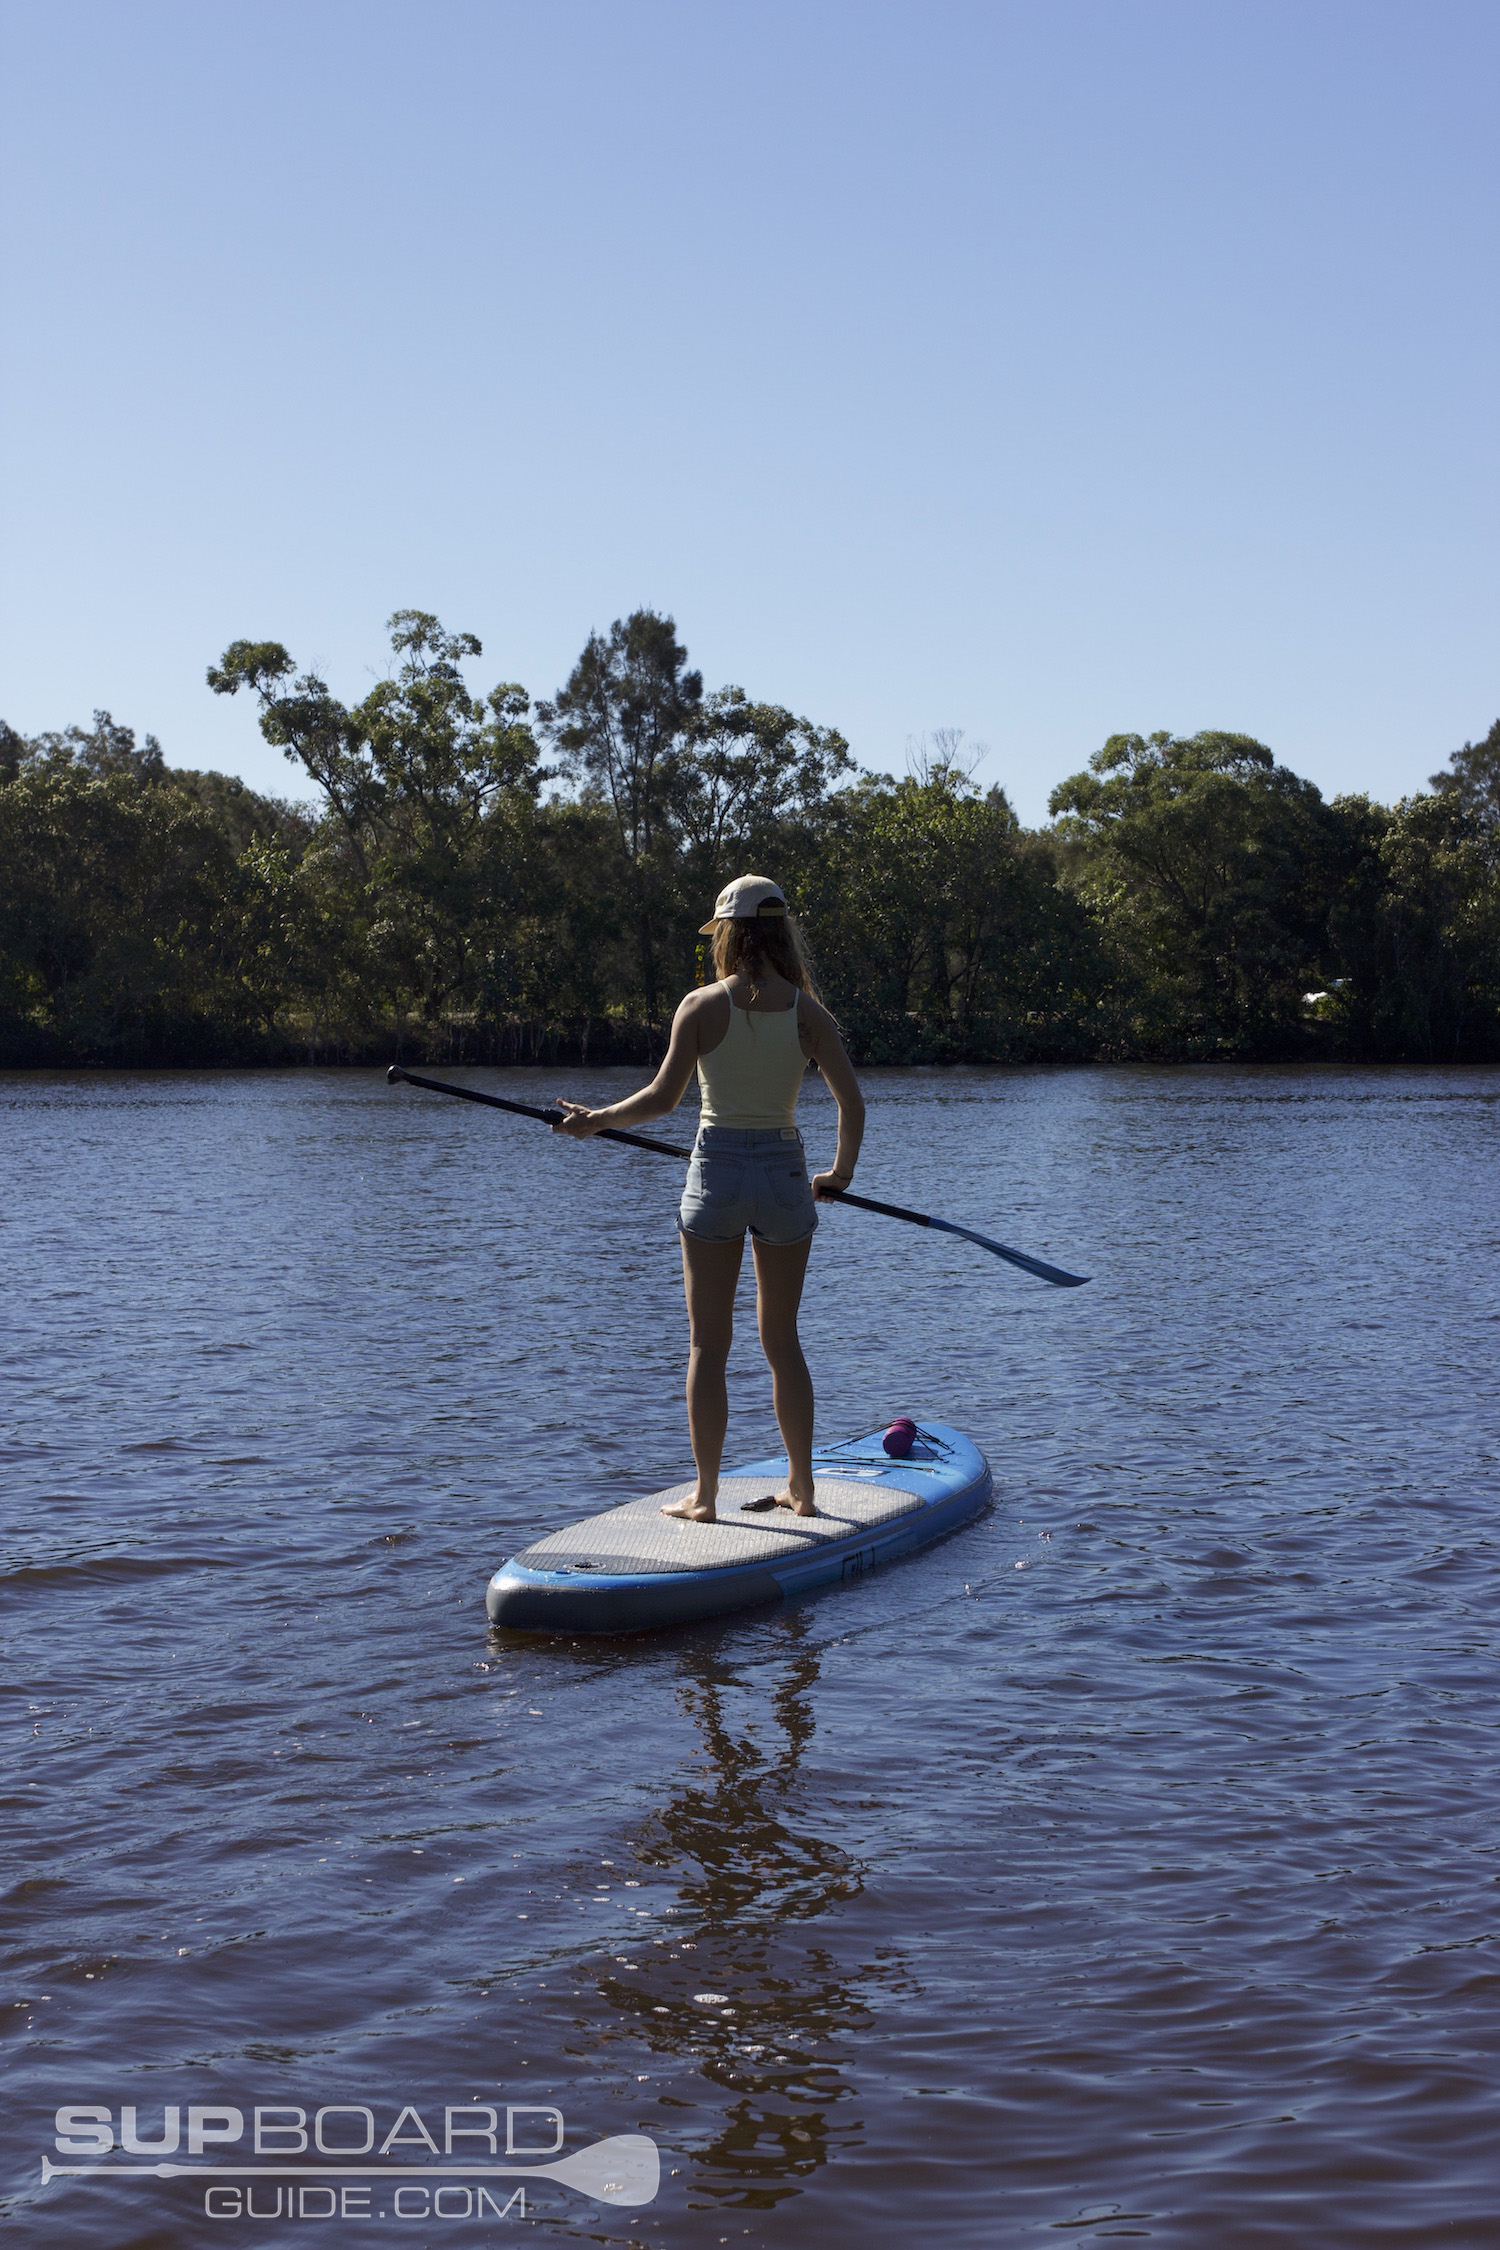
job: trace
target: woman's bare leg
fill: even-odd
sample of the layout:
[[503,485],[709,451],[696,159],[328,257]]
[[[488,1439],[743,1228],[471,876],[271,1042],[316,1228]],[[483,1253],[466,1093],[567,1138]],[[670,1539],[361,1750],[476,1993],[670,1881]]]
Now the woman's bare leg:
[[786,1501],[801,1515],[816,1513],[811,1459],[814,1415],[813,1385],[799,1341],[798,1315],[811,1242],[810,1237],[799,1244],[773,1245],[753,1238],[760,1340],[772,1374],[774,1411],[788,1456],[789,1474]]
[[695,1493],[679,1504],[663,1508],[662,1513],[702,1521],[713,1521],[728,1416],[726,1367],[732,1337],[734,1297],[742,1261],[743,1238],[730,1242],[712,1242],[681,1234],[685,1292],[690,1325],[690,1352],[686,1390],[690,1436],[698,1479]]

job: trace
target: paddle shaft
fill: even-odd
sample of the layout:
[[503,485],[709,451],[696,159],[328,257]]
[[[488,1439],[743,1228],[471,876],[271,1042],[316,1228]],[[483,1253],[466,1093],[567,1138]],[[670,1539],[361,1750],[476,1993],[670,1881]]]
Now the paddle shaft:
[[1089,1277],[1078,1276],[1011,1248],[983,1235],[932,1215],[853,1194],[849,1190],[834,1189],[825,1191],[829,1197],[868,1211],[957,1236],[989,1251],[1025,1271],[1056,1286],[1073,1287],[1084,1285]]
[[[411,1073],[393,1063],[387,1071],[387,1083],[402,1082],[496,1108],[555,1126],[563,1122],[569,1112],[555,1107],[544,1107],[516,1102],[473,1089]],[[690,1158],[692,1151],[650,1137],[615,1128],[601,1128],[596,1136],[685,1161]]]
[[[822,1200],[835,1200],[878,1215],[956,1235],[1059,1287],[1082,1286],[1088,1277],[1077,1276],[954,1223],[901,1206],[857,1195],[846,1189],[833,1188],[823,1191]],[[447,1082],[415,1074],[393,1063],[387,1070],[387,1083],[401,1082],[495,1108],[554,1126],[560,1124],[569,1113],[558,1108],[525,1104]],[[606,1126],[594,1136],[686,1161],[693,1151],[647,1136]]]
[[857,1195],[845,1188],[826,1191],[830,1196],[857,1208],[923,1226],[941,1225],[928,1215],[909,1209]]

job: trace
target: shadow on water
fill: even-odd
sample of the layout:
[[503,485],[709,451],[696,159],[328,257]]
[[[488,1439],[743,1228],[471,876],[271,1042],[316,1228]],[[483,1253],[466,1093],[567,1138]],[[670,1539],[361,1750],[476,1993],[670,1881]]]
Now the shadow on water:
[[714,2130],[684,2133],[693,2171],[684,2183],[697,2206],[771,2210],[864,2132],[850,2071],[850,2046],[872,2021],[871,1998],[902,1980],[898,1948],[877,1948],[870,1962],[851,1961],[847,1930],[819,1932],[819,1921],[859,1900],[865,1883],[860,1861],[819,1831],[811,1815],[821,1788],[803,1772],[815,1738],[820,1657],[809,1615],[792,1608],[746,1645],[742,1635],[698,1629],[671,1652],[679,1706],[691,1722],[701,1751],[669,1797],[620,1840],[644,1876],[675,1890],[674,1936],[597,1969],[597,1991],[613,2021],[630,2029],[683,2090],[696,2078],[703,2094],[685,2107],[711,2106],[720,2113]]

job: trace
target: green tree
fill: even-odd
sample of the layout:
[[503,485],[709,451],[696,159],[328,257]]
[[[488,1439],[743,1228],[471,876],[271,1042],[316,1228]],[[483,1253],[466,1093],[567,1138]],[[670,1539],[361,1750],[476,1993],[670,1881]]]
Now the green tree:
[[115,722],[110,712],[96,710],[90,730],[74,726],[25,739],[6,726],[0,726],[0,772],[8,767],[12,776],[27,767],[71,768],[90,780],[118,777],[143,785],[165,780],[169,775],[159,741],[149,733],[138,750],[134,730]]
[[237,777],[211,770],[167,767],[162,783],[187,797],[226,835],[237,855],[257,844],[279,843],[294,865],[311,842],[317,825],[305,806],[258,793]]
[[675,772],[670,812],[685,859],[685,878],[699,896],[718,889],[753,860],[773,855],[789,831],[815,817],[834,783],[854,769],[847,743],[838,730],[821,727],[779,705],[751,700],[742,688],[730,686],[705,697],[695,717]]
[[470,1005],[495,956],[494,924],[525,911],[517,886],[525,858],[523,841],[543,778],[524,690],[505,682],[479,698],[467,686],[461,665],[483,651],[474,634],[448,635],[431,613],[405,609],[389,621],[398,670],[355,706],[344,707],[315,673],[292,679],[294,664],[281,643],[236,641],[207,675],[211,689],[225,695],[247,688],[260,698],[262,734],[300,764],[321,791],[349,859],[346,912],[366,953],[368,996],[374,1003],[409,1007],[428,1025]]
[[1307,982],[1324,977],[1331,950],[1327,929],[1339,856],[1339,827],[1315,786],[1277,764],[1270,749],[1246,736],[1213,731],[1182,739],[1164,733],[1112,736],[1089,766],[1054,790],[1050,805],[1082,895],[1112,931],[1136,978],[1140,1011],[1134,1033],[1138,1049],[1186,1056],[1263,1055],[1295,1049]]
[[1448,768],[1431,777],[1431,787],[1441,795],[1451,797],[1466,812],[1485,825],[1500,828],[1500,719],[1480,742],[1466,742],[1451,756]]
[[618,855],[618,877],[634,932],[640,996],[648,1026],[657,1027],[662,1017],[660,929],[676,885],[672,814],[686,745],[698,719],[703,699],[702,675],[690,669],[672,619],[642,608],[613,624],[607,637],[593,632],[563,689],[537,709],[540,725],[585,799],[605,806],[612,816]]
[[218,903],[232,882],[233,855],[224,836],[175,790],[141,787],[133,775],[118,769],[96,778],[72,755],[43,752],[0,789],[0,980],[4,1018],[0,1041],[11,1060],[139,1062],[205,1060],[234,1035],[213,965],[213,932]]
[[28,738],[0,725],[0,1046],[11,1061],[203,1061],[264,1052],[277,1015],[240,942],[240,913],[252,878],[245,858],[258,839],[278,838],[293,888],[311,824],[292,807],[262,798],[231,777],[169,769],[154,736],[138,749],[133,731],[99,711],[91,728],[72,727]]
[[1342,1051],[1357,1059],[1381,1061],[1476,1061],[1500,1057],[1500,830],[1466,808],[1458,791],[1406,799],[1392,809],[1355,796],[1334,801],[1348,840],[1346,870],[1330,921],[1342,974],[1326,1008]]
[[1102,979],[1088,913],[1073,896],[1058,889],[1050,856],[1024,836],[1002,789],[980,790],[962,767],[942,752],[904,780],[868,776],[830,800],[798,897],[807,901],[830,993],[864,1059],[881,1061],[992,1059],[1090,1051],[1096,1033],[1089,1011]]

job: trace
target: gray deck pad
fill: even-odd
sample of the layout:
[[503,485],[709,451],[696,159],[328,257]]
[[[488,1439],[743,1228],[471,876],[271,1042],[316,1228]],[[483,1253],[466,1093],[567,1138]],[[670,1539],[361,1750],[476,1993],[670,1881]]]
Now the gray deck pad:
[[774,1489],[765,1479],[726,1477],[721,1482],[715,1523],[699,1523],[662,1516],[661,1507],[684,1499],[695,1489],[692,1481],[678,1484],[552,1532],[513,1558],[521,1566],[538,1570],[575,1568],[585,1561],[609,1573],[695,1571],[783,1559],[920,1510],[925,1503],[918,1493],[819,1475],[814,1482],[818,1514],[808,1519],[779,1508],[771,1514],[740,1514],[739,1503]]

